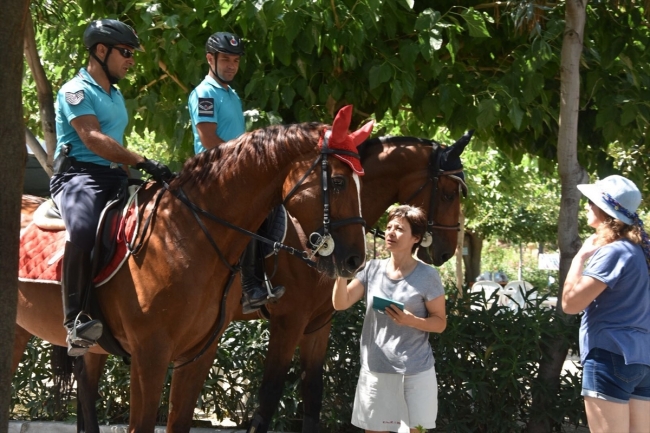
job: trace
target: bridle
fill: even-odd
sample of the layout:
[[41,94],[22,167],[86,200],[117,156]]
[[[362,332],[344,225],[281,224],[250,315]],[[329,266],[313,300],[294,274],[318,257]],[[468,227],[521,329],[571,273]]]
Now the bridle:
[[[457,175],[463,173],[462,165],[460,168],[451,170],[444,170],[440,168],[443,154],[440,144],[432,140],[420,140],[431,144],[433,151],[430,155],[427,170],[428,175],[424,183],[403,202],[408,203],[415,199],[430,183],[432,184],[431,193],[429,204],[427,211],[427,228],[420,245],[426,249],[433,243],[433,230],[460,230],[460,222],[453,225],[446,225],[436,222],[434,218],[435,212],[435,204],[440,193],[438,184],[440,177],[447,176],[458,182],[459,190],[466,196],[468,188],[462,177]],[[375,234],[379,234],[379,230],[374,230]]]
[[322,167],[321,180],[321,192],[323,199],[323,226],[309,236],[311,251],[302,251],[279,242],[264,237],[229,222],[199,207],[188,198],[181,187],[172,190],[166,181],[154,200],[154,206],[148,217],[140,234],[140,241],[136,242],[138,235],[132,244],[128,244],[129,251],[133,254],[137,254],[142,247],[152,217],[156,212],[160,199],[165,191],[168,191],[190,209],[208,240],[226,266],[234,273],[235,268],[228,262],[200,217],[204,217],[257,240],[272,245],[275,255],[280,250],[284,250],[300,258],[308,264],[314,266],[313,257],[317,254],[321,256],[330,256],[334,250],[334,241],[331,235],[332,230],[347,224],[362,224],[365,228],[366,222],[361,216],[332,221],[330,217],[330,209],[329,186],[331,178],[328,160],[328,155],[337,154],[345,155],[360,159],[359,153],[338,149],[333,149],[328,146],[331,130],[325,130],[320,138],[321,150],[319,155],[310,167],[285,197],[282,204],[286,203],[316,167],[320,162]]
[[317,253],[321,256],[330,256],[334,250],[334,241],[330,233],[332,229],[335,229],[344,225],[353,224],[360,224],[366,227],[366,222],[361,216],[348,218],[336,221],[331,221],[330,216],[330,209],[329,186],[331,177],[328,160],[328,155],[337,154],[349,156],[360,159],[359,153],[338,149],[333,149],[329,148],[329,139],[331,135],[331,130],[326,130],[321,136],[319,144],[321,150],[320,154],[303,176],[287,195],[282,203],[284,206],[300,186],[320,162],[321,164],[321,190],[323,201],[323,226],[309,235],[309,243],[311,246],[311,252],[309,259],[313,258]]

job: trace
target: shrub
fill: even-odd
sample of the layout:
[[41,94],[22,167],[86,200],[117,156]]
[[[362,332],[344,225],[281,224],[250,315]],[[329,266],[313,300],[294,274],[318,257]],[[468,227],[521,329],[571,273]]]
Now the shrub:
[[[494,304],[484,310],[480,292],[457,298],[455,289],[449,288],[447,301],[448,325],[444,333],[431,335],[439,386],[439,410],[437,431],[458,432],[521,432],[531,415],[529,411],[533,390],[541,388],[536,379],[540,359],[544,356],[545,343],[553,339],[563,339],[573,350],[577,350],[577,325],[575,320],[561,321],[552,310],[539,308],[540,299],[529,301],[528,308],[516,312]],[[214,414],[218,419],[229,418],[241,426],[247,424],[257,403],[268,339],[268,327],[265,321],[231,323],[222,338],[215,362],[206,380],[198,405],[208,416]],[[322,416],[322,432],[343,433],[358,431],[349,424],[359,368],[359,339],[365,308],[362,302],[346,311],[337,313],[333,319],[328,355],[326,359]],[[12,416],[43,420],[57,418],[47,383],[51,378],[48,366],[47,345],[36,340],[29,348],[13,382]],[[125,423],[128,418],[128,367],[116,358],[110,357],[101,385],[102,401],[98,404],[100,423]],[[554,421],[553,431],[559,431],[563,423],[582,424],[585,418],[580,391],[580,375],[563,374],[559,392],[547,396],[549,414]],[[300,431],[300,364],[295,358],[288,375],[283,398],[274,418],[273,431]],[[169,390],[166,386],[158,420],[164,424]]]

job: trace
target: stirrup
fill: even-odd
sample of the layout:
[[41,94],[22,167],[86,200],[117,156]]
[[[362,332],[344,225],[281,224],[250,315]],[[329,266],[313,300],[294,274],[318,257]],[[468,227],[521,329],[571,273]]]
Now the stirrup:
[[[68,335],[67,342],[67,352],[68,356],[72,357],[76,357],[85,355],[86,353],[93,344],[87,345],[83,345],[74,343],[70,340]],[[80,341],[82,340],[77,340]]]
[[[103,331],[103,326],[100,321],[92,319],[92,317],[84,312],[80,312],[76,317],[71,327],[67,327],[68,333],[68,339],[70,343],[82,346],[87,346],[94,345],[101,336]],[[84,322],[80,321],[82,316],[88,319]]]
[[282,297],[285,292],[285,287],[281,285],[274,287],[273,286],[268,278],[265,273],[264,278],[264,284],[266,288],[267,292],[267,301],[275,301],[281,297]]

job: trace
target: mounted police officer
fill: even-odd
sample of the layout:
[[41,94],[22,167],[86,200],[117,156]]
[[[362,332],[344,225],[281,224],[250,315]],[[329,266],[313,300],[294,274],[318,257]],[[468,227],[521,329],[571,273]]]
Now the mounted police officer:
[[67,236],[63,261],[62,289],[65,326],[67,330],[68,356],[82,356],[102,334],[102,324],[82,311],[85,291],[92,285],[91,266],[91,253],[94,246],[97,227],[101,212],[108,201],[126,184],[129,164],[150,174],[156,181],[169,180],[171,171],[161,163],[146,158],[123,147],[125,130],[128,120],[124,99],[119,89],[114,86],[135,65],[134,50],[141,51],[139,38],[131,27],[117,20],[103,19],[91,22],[85,31],[83,38],[90,55],[87,68],[81,68],[75,77],[63,85],[57,95],[56,116],[57,145],[55,154],[54,173],[50,185],[51,194],[60,211],[67,230]]
[[[230,85],[238,71],[241,56],[245,54],[243,43],[237,35],[226,32],[218,32],[211,35],[206,42],[206,57],[210,72],[201,83],[191,92],[188,103],[194,137],[194,149],[196,154],[218,146],[227,141],[237,138],[245,132],[245,124],[241,100]],[[251,239],[241,259],[242,305],[244,313],[255,311],[268,302],[269,291],[275,298],[281,297],[285,290],[283,286],[267,289],[262,282],[267,280],[264,276],[263,264],[258,259],[258,248],[256,239]]]

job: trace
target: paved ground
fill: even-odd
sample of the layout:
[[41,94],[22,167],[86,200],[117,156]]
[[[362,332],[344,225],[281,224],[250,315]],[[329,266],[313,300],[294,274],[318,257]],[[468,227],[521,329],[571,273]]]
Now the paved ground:
[[[32,422],[10,421],[9,426],[8,433],[76,433],[76,424],[63,423],[59,422]],[[191,428],[190,433],[245,433],[245,430],[201,428]],[[111,426],[101,426],[99,430],[103,433],[128,433],[127,425],[113,425]],[[164,433],[167,429],[164,427],[157,427],[154,433]]]

